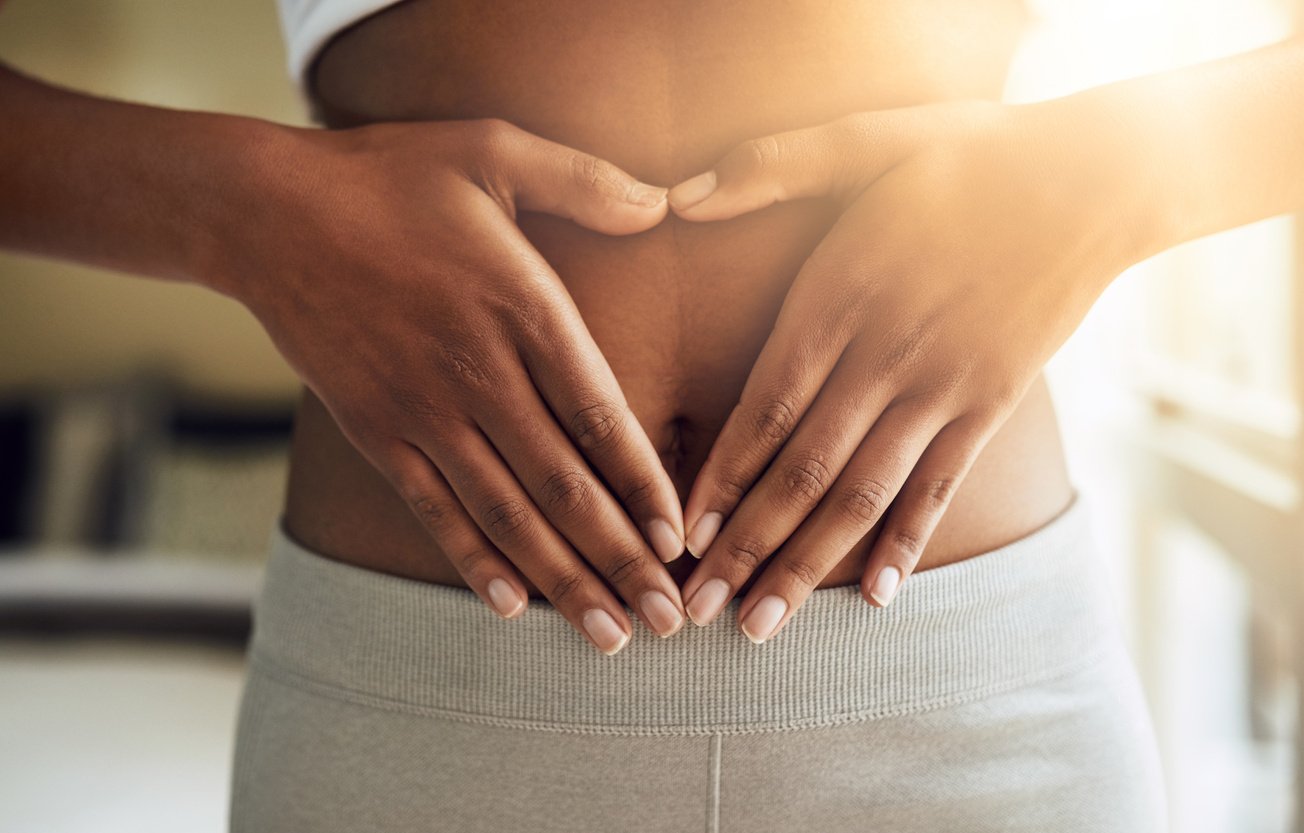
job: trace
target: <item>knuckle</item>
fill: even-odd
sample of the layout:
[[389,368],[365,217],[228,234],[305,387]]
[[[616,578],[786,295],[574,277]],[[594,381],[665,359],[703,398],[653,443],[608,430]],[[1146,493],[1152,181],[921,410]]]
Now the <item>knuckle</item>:
[[419,494],[409,499],[409,504],[424,527],[430,530],[435,531],[442,529],[450,516],[450,506],[444,501],[435,496],[428,494]]
[[753,570],[763,562],[768,553],[765,547],[758,540],[746,538],[734,538],[728,541],[725,550],[731,561],[738,567],[749,572]]
[[1026,392],[1026,388],[1015,380],[1011,379],[1002,382],[990,388],[987,416],[993,421],[1003,420],[1016,409]]
[[621,495],[621,505],[627,508],[640,506],[650,502],[657,489],[652,481],[645,480],[636,483],[624,489]]
[[739,158],[741,165],[750,173],[757,174],[770,171],[778,165],[782,156],[780,141],[775,136],[766,136],[747,141],[740,147]]
[[804,560],[795,558],[785,558],[780,561],[785,572],[801,587],[813,589],[817,586],[820,579],[820,573],[810,564]]
[[570,431],[582,448],[597,449],[609,444],[618,438],[621,426],[620,409],[610,402],[601,401],[581,407],[570,420]]
[[496,158],[502,155],[517,138],[518,128],[510,122],[502,118],[496,117],[486,117],[474,120],[472,126],[471,140],[477,150],[489,158]]
[[515,199],[513,189],[507,181],[506,174],[510,167],[512,156],[517,152],[523,131],[504,119],[490,117],[473,120],[466,126],[468,130],[464,152],[463,172],[489,196],[510,216],[515,216]]
[[729,466],[722,465],[718,470],[715,480],[715,487],[717,491],[723,498],[732,503],[737,503],[745,496],[750,487],[750,480],[742,472],[731,465]]
[[479,334],[488,334],[496,339],[488,344],[527,343],[537,350],[547,350],[557,354],[558,331],[562,330],[557,313],[557,299],[547,290],[545,281],[535,280],[538,276],[529,264],[517,263],[508,265],[477,267],[486,280],[480,298],[488,318],[473,329]]
[[832,478],[832,473],[822,461],[812,456],[806,456],[790,462],[783,470],[782,483],[784,497],[808,505],[817,503],[826,492]]
[[578,152],[572,154],[570,158],[571,173],[575,182],[585,189],[594,191],[606,197],[617,197],[621,195],[620,177],[614,165],[592,155]]
[[591,505],[593,496],[593,486],[588,474],[576,467],[566,466],[554,472],[540,485],[541,500],[545,508],[551,512],[569,515],[579,511]]
[[395,388],[390,394],[394,403],[405,415],[422,423],[437,423],[450,417],[448,410],[434,394],[426,390],[419,390],[404,386]]
[[751,411],[751,426],[757,437],[763,441],[781,441],[787,438],[795,427],[798,420],[797,408],[790,398],[783,396],[776,396],[760,403]]
[[958,487],[959,478],[947,475],[930,479],[924,484],[923,495],[931,508],[940,509],[948,505]]
[[916,321],[902,327],[891,335],[878,359],[878,370],[883,373],[901,373],[916,365],[927,353],[932,337],[931,329],[928,325]]
[[456,346],[444,344],[440,346],[437,359],[438,365],[444,376],[458,385],[478,391],[493,388],[493,375],[489,371],[484,359],[471,351]]
[[639,578],[645,575],[647,568],[647,560],[642,552],[628,552],[618,556],[605,565],[603,571],[604,577],[615,586]]
[[484,528],[493,537],[499,540],[516,540],[521,537],[528,526],[530,515],[528,507],[520,499],[510,498],[505,500],[494,501],[485,507],[481,515]]
[[917,558],[923,542],[922,536],[913,530],[903,527],[897,527],[891,534],[891,543],[898,550],[912,559]]
[[888,490],[884,484],[871,478],[864,478],[855,481],[848,485],[841,498],[840,505],[853,521],[870,526],[877,521],[885,510],[888,503]]
[[557,606],[563,603],[584,585],[586,577],[584,571],[578,568],[574,568],[563,571],[553,578],[549,585],[550,592],[547,597]]

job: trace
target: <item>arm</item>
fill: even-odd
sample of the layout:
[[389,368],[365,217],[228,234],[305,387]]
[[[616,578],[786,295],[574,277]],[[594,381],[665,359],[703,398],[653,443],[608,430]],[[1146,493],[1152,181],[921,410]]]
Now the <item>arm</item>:
[[675,186],[669,199],[676,214],[693,222],[725,219],[784,200],[823,196],[838,201],[844,213],[799,271],[740,398],[692,486],[685,510],[689,551],[703,559],[682,589],[694,622],[709,623],[748,577],[770,559],[739,608],[739,626],[757,642],[778,632],[828,571],[877,525],[860,589],[869,603],[886,606],[917,564],[925,545],[978,454],[1014,409],[1044,364],[1076,328],[1104,288],[1128,266],[1183,241],[1304,206],[1304,44],[1297,40],[1198,66],[1121,82],[1052,100],[1018,105],[966,100],[849,115],[828,124],[750,141],[729,152],[713,169]]
[[653,226],[666,215],[665,190],[640,183],[608,163],[495,120],[380,124],[339,131],[304,130],[253,119],[135,105],[63,91],[0,66],[0,246],[168,279],[192,281],[233,297],[252,311],[291,366],[329,409],[345,435],[394,487],[475,592],[506,619],[521,615],[529,579],[597,649],[613,654],[629,639],[631,626],[622,596],[652,630],[665,635],[684,621],[677,586],[662,563],[681,552],[682,519],[676,491],[561,281],[513,223],[517,209],[550,212],[607,234],[630,234]]
[[1131,258],[1135,262],[1185,241],[1304,207],[1304,38],[1296,38],[1223,59],[1110,84],[1024,107],[1044,113],[1048,130],[1062,141],[1097,142],[1099,155],[1089,165],[1115,182],[1114,187],[1141,200],[1134,210],[1145,232]]
[[223,208],[253,190],[277,142],[284,143],[290,130],[252,118],[171,110],[85,96],[36,81],[0,64],[0,106],[5,113],[6,128],[0,135],[0,209],[0,246],[160,278],[194,281],[229,290],[216,274],[222,227],[231,213]]

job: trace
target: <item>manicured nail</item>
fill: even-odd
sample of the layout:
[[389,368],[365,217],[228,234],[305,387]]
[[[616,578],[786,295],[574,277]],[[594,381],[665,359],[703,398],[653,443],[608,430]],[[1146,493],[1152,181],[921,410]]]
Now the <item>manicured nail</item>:
[[668,521],[657,517],[647,524],[647,536],[660,560],[664,562],[670,562],[681,556],[684,550],[684,543],[676,533]]
[[669,191],[668,198],[672,207],[677,210],[686,209],[701,202],[715,190],[717,183],[716,173],[712,170],[693,177],[677,185]]
[[721,512],[712,511],[706,513],[700,517],[689,534],[686,544],[688,551],[696,558],[700,559],[709,547],[720,529],[723,517]]
[[668,596],[660,591],[651,590],[644,593],[639,597],[642,612],[654,631],[661,637],[667,637],[673,635],[683,624],[683,618]]
[[636,183],[627,194],[627,200],[632,203],[647,207],[655,207],[665,200],[668,192],[667,188],[654,186],[643,183]]
[[598,609],[590,609],[583,614],[582,622],[587,633],[604,654],[613,655],[623,648],[630,637],[618,625],[612,616],[604,610]]
[[760,644],[770,637],[787,610],[788,604],[786,600],[776,595],[768,595],[760,600],[747,615],[741,624],[742,629],[747,637],[756,644]]
[[525,606],[525,602],[512,586],[502,578],[495,578],[488,584],[488,594],[495,609],[505,618],[510,618]]
[[699,626],[704,626],[713,621],[725,604],[731,594],[731,588],[725,580],[717,577],[710,579],[701,585],[691,598],[686,607],[688,613],[693,622]]
[[882,606],[889,605],[899,586],[901,579],[901,572],[899,568],[890,565],[881,569],[870,590],[870,596]]

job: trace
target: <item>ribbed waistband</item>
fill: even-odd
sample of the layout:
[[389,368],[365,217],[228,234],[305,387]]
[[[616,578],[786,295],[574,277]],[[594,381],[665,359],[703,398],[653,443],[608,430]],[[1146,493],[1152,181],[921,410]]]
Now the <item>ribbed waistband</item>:
[[1116,628],[1112,601],[1097,562],[1085,499],[1079,492],[1069,507],[1048,524],[1014,542],[974,558],[915,574],[907,580],[894,603],[883,610],[866,604],[855,586],[817,589],[775,639],[754,645],[736,628],[738,597],[705,629],[690,624],[666,640],[638,626],[628,647],[612,657],[596,652],[548,602],[534,598],[519,620],[501,621],[471,590],[404,579],[347,565],[314,553],[287,536],[279,518],[271,537],[269,562],[256,608],[250,657],[253,668],[287,683],[364,704],[454,719],[547,730],[633,734],[690,734],[753,732],[815,727],[942,707],[1029,684],[1079,667],[1104,650]]

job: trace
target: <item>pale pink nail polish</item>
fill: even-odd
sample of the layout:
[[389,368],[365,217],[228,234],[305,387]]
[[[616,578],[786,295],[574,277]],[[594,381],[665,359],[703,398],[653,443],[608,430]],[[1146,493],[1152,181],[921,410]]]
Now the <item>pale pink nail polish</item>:
[[509,618],[525,606],[525,602],[512,586],[502,578],[494,578],[489,584],[487,589],[492,605],[505,618]]
[[655,518],[647,524],[647,536],[659,559],[663,562],[670,562],[682,555],[684,548],[684,543],[675,532],[669,522],[661,518]]
[[704,514],[700,517],[689,534],[687,539],[686,546],[691,555],[700,559],[715,538],[721,527],[723,519],[722,513],[715,511]]
[[761,599],[749,612],[740,625],[746,636],[757,645],[769,638],[787,611],[788,605],[786,600],[776,595],[770,595]]
[[655,207],[665,200],[668,192],[666,188],[654,186],[643,183],[637,183],[630,190],[627,196],[629,202],[646,207]]
[[717,577],[708,580],[700,586],[686,607],[688,613],[693,622],[701,627],[708,624],[715,618],[726,603],[732,592],[729,584],[724,580]]
[[623,648],[630,637],[619,626],[611,615],[602,609],[589,609],[582,617],[583,626],[586,632],[604,654],[613,655]]
[[695,176],[677,185],[669,191],[668,198],[672,207],[677,210],[686,209],[706,199],[715,189],[717,185],[717,177],[715,172],[711,170]]
[[649,623],[654,632],[663,637],[668,637],[677,631],[683,624],[683,618],[669,597],[662,592],[653,590],[645,592],[639,597],[640,606],[645,618]]
[[875,579],[869,595],[882,606],[887,606],[893,598],[899,586],[901,579],[901,570],[895,566],[890,565],[883,568]]

